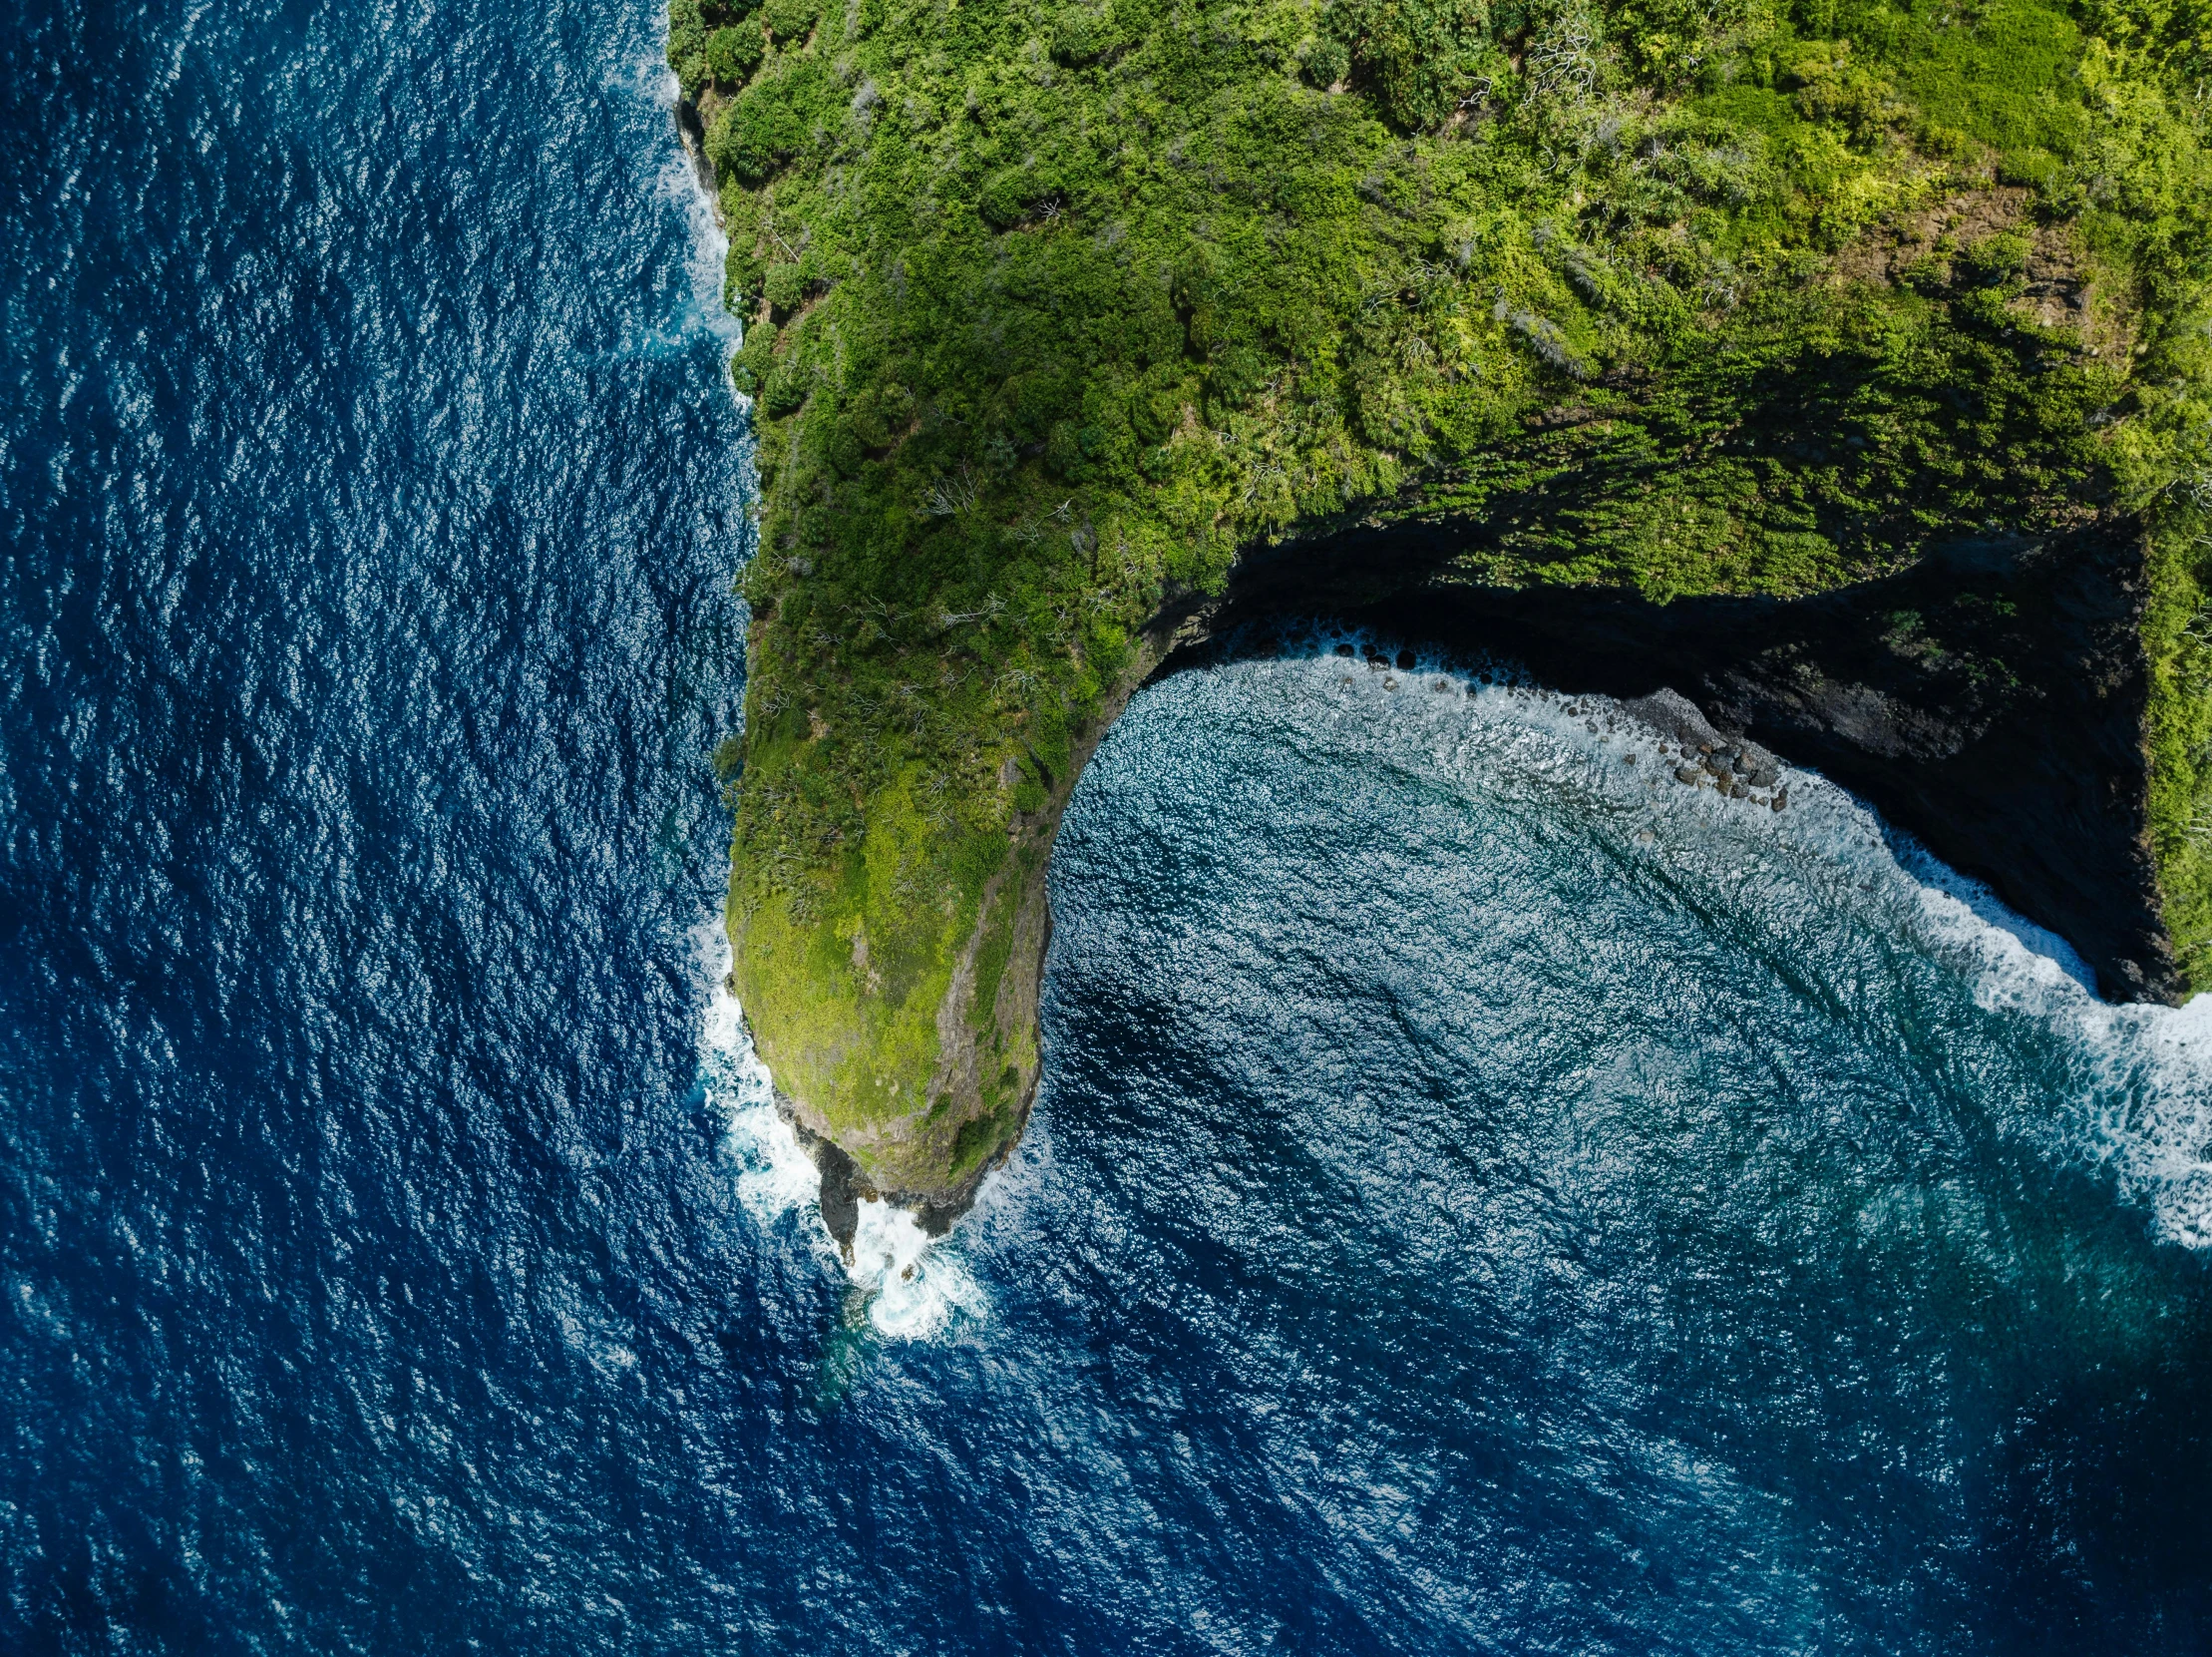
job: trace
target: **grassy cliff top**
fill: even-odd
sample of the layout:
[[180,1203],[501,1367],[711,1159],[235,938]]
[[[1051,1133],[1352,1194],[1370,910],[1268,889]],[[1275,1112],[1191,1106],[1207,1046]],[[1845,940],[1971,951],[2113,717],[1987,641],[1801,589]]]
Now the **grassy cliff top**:
[[1244,550],[1359,518],[1453,513],[1491,526],[1460,580],[1611,585],[1648,594],[1811,593],[1899,569],[1944,540],[2142,513],[2153,526],[2154,823],[2174,934],[2200,982],[2212,923],[2198,585],[2206,433],[2204,285],[2212,228],[2201,85],[2212,81],[2212,14],[2193,5],[1713,0],[1215,0],[1051,4],[961,0],[672,0],[670,58],[705,117],[730,240],[728,297],[751,321],[734,373],[756,400],[763,511],[747,592],[754,608],[731,908],[741,991],[778,1079],[885,1184],[943,1187],[1010,1135],[1035,1068],[1033,1006],[1003,987],[1039,934],[1020,920],[1083,740],[1137,666],[1136,628],[1176,592],[1216,590]]

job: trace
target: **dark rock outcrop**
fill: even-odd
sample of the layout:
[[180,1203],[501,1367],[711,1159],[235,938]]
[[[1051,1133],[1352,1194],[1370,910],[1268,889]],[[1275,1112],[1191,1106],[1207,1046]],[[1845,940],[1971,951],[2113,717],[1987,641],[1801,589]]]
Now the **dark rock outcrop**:
[[[1273,623],[1291,617],[1340,619],[1407,642],[1516,659],[1558,689],[1634,699],[1680,691],[1719,733],[1765,746],[1848,787],[1954,867],[1988,883],[2011,907],[2068,940],[2094,969],[2102,993],[2116,999],[2174,1001],[2183,990],[2160,916],[2145,828],[2146,761],[2141,737],[2147,682],[2138,629],[2143,591],[2140,536],[2132,525],[2101,524],[2045,541],[1987,539],[1948,546],[1905,573],[1799,601],[1729,597],[1684,598],[1662,605],[1618,592],[1573,588],[1506,591],[1454,581],[1451,564],[1479,531],[1436,524],[1354,530],[1253,557],[1208,619],[1208,641],[1185,647],[1162,672],[1224,647],[1267,649]],[[1663,729],[1682,715],[1660,700],[1644,715]]]

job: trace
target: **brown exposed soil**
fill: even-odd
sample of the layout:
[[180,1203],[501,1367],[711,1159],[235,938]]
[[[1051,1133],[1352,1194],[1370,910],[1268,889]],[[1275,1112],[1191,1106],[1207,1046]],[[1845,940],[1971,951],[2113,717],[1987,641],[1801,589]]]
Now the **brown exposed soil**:
[[2020,186],[1993,185],[1952,193],[1914,212],[1899,215],[1858,239],[1836,256],[1832,278],[1841,283],[1864,282],[1939,289],[1950,280],[1951,260],[1999,235],[2021,235],[2028,241],[2027,290],[2011,306],[2025,320],[2045,328],[2074,332],[2089,355],[2108,361],[2123,361],[2133,346],[2134,320],[2124,293],[2103,290],[2072,223],[2039,223],[2034,215],[2035,192]]

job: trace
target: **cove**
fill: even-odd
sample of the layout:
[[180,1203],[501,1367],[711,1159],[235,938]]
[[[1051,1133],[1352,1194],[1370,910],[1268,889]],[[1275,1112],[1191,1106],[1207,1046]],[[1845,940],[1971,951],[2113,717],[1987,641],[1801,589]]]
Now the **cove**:
[[[1302,1641],[1359,1650],[2048,1650],[2079,1642],[2190,1651],[2203,1636],[2195,1482],[2203,1464],[2206,1030],[2201,1013],[2102,1003],[2082,962],[1816,777],[1794,771],[1783,814],[1653,776],[1655,754],[1607,706],[1500,673],[1474,685],[1436,657],[1377,669],[1308,634],[1305,648],[1166,676],[1136,696],[1076,787],[1051,869],[1056,926],[1044,982],[1047,1076],[1024,1142],[910,1278],[863,1241],[858,1298],[812,1387],[840,1411],[919,1434],[985,1487],[1004,1474],[1039,1492],[1018,1555],[1109,1613],[1114,1638],[1191,1650]],[[797,1145],[778,1139],[765,1076],[719,1083],[761,1212],[835,1270]],[[945,1384],[988,1406],[953,1423],[931,1414]]]

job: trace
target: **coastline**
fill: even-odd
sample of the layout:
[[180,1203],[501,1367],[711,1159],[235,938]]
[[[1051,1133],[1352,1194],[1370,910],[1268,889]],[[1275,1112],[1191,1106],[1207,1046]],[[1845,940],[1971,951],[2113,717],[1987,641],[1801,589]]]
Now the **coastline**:
[[[1178,25],[1159,21],[1105,49],[1057,38],[995,113],[931,102],[941,64],[905,57],[907,23],[864,26],[793,3],[757,25],[721,6],[687,10],[692,56],[676,114],[687,153],[732,242],[725,289],[747,328],[732,379],[753,401],[762,533],[744,583],[753,618],[729,913],[734,983],[795,1123],[850,1162],[844,1185],[949,1215],[1020,1138],[1038,1085],[1037,989],[1051,928],[1045,875],[1062,810],[1096,743],[1138,687],[1289,617],[1335,616],[1390,639],[1515,656],[1552,683],[1633,700],[1671,686],[1722,739],[1823,769],[2091,959],[2105,995],[2172,1002],[2212,969],[2212,854],[2194,828],[2211,778],[2194,497],[2171,488],[2179,431],[2203,378],[2181,315],[2189,278],[2157,271],[2054,184],[2026,185],[2002,135],[1939,130],[1894,97],[1837,102],[1863,71],[1785,24],[1713,36],[1720,86],[1614,66],[1616,103],[1652,129],[1638,157],[1665,155],[1668,111],[1844,150],[1887,206],[1831,229],[1758,219],[1823,200],[1814,173],[1769,174],[1764,198],[1676,202],[1675,247],[1529,209],[1564,188],[1537,168],[1497,236],[1417,258],[1405,224],[1442,236],[1486,190],[1470,169],[1517,167],[1597,106],[1537,85],[1459,125],[1420,127],[1386,83],[1311,80],[1309,58],[1261,48],[1208,108],[1232,148],[1263,107],[1310,120],[1313,151],[1379,169],[1324,211],[1238,197],[1210,173],[1147,197],[1135,145],[1082,187],[1075,159],[963,172],[1011,113],[1058,110],[1033,147],[1173,57]],[[1367,274],[1307,293],[1309,341],[1290,350],[1280,318],[1300,257],[1356,248]],[[1779,236],[1756,283],[1712,248],[1680,254],[1679,232],[1750,234]],[[1611,152],[1582,148],[1584,190],[1626,189]],[[1222,228],[1246,221],[1275,237],[1265,258]]]

